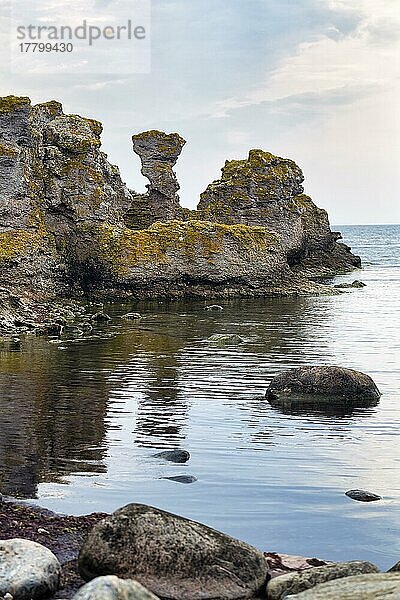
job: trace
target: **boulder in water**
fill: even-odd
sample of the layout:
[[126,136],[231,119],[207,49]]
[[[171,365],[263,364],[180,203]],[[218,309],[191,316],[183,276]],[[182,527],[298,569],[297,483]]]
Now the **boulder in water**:
[[357,280],[356,280],[351,283],[343,283],[334,285],[335,288],[343,289],[354,288],[361,288],[366,287],[366,284],[361,281]]
[[141,314],[136,312],[131,312],[133,313],[127,313],[123,315],[122,316],[121,318],[128,320],[139,320],[142,318]]
[[188,451],[180,449],[176,449],[172,450],[168,450],[157,453],[153,456],[156,458],[161,458],[168,461],[178,463],[183,463],[187,462],[190,458],[190,454]]
[[306,366],[285,371],[273,378],[266,392],[266,397],[272,405],[284,406],[289,403],[300,404],[344,404],[352,406],[362,406],[376,404],[381,395],[373,380],[366,374],[347,368],[335,366]]
[[240,344],[245,341],[242,337],[236,334],[214,334],[208,338],[208,341],[219,346],[232,345]]
[[346,492],[345,495],[356,501],[367,502],[377,501],[382,499],[382,497],[371,492],[363,490],[355,489]]
[[160,478],[163,479],[172,481],[180,483],[187,484],[193,483],[197,481],[196,477],[192,475],[178,475],[174,476],[165,476]]

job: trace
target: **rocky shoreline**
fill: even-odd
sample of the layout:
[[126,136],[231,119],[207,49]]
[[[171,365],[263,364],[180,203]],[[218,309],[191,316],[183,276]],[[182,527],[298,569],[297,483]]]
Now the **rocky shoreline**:
[[96,513],[78,517],[57,514],[34,505],[23,503],[10,499],[6,499],[0,502],[0,540],[6,540],[20,538],[39,543],[52,551],[59,561],[62,567],[59,591],[51,598],[72,598],[75,593],[85,582],[80,576],[77,569],[77,560],[80,548],[86,536],[93,526],[107,515],[103,513]]
[[179,186],[173,168],[185,144],[181,136],[153,130],[132,135],[133,151],[141,158],[143,175],[149,179],[148,191],[142,195],[126,187],[116,166],[110,164],[101,148],[102,124],[94,119],[64,114],[60,102],[52,101],[32,106],[28,97],[7,96],[0,99],[0,331],[13,334],[26,325],[30,331],[59,324],[60,305],[85,300],[117,301],[134,298],[249,297],[341,293],[337,290],[316,280],[361,267],[361,258],[352,254],[349,247],[338,241],[342,234],[331,231],[326,211],[317,207],[303,191],[303,172],[293,161],[259,149],[250,150],[247,159],[226,161],[219,180],[212,182],[202,194],[196,210],[186,209],[179,204]]
[[[52,600],[70,599],[83,600],[146,600],[161,598],[189,599],[193,598],[266,598],[276,600],[290,597],[308,600],[322,600],[326,598],[364,600],[381,597],[397,599],[400,593],[400,576],[398,563],[385,574],[369,562],[356,560],[344,563],[336,563],[316,558],[308,558],[269,552],[262,553],[248,545],[200,524],[145,505],[131,504],[110,515],[101,513],[79,516],[60,515],[39,507],[7,499],[0,501],[0,591],[7,600],[16,600],[48,598]],[[21,543],[25,546],[22,554],[14,550]],[[9,576],[16,567],[19,577]],[[47,583],[49,593],[42,593]],[[52,560],[56,568],[49,569]]]
[[[144,195],[127,188],[118,170],[101,150],[102,124],[93,119],[64,114],[60,102],[52,101],[33,106],[27,97],[8,96],[0,99],[0,335],[11,336],[28,333],[58,338],[64,332],[91,331],[92,325],[109,321],[101,303],[138,299],[262,297],[317,294],[340,294],[341,290],[325,283],[323,279],[361,267],[361,259],[340,241],[341,233],[331,231],[327,213],[304,194],[302,171],[294,161],[254,148],[245,159],[225,161],[220,178],[208,185],[194,211],[179,205],[179,185],[173,169],[186,142],[181,136],[153,130],[132,135],[133,150],[141,159],[143,175],[150,180]],[[131,504],[110,515],[99,513],[77,517],[55,514],[38,507],[5,500],[0,502],[0,597],[6,600],[54,599],[101,600],[204,600],[256,598],[375,598],[381,592],[394,598],[400,596],[400,577],[397,570],[385,575],[368,562],[334,563],[261,551],[207,526],[147,505]],[[295,402],[376,405],[380,392],[367,375],[339,367],[305,367],[278,375],[267,390],[267,401],[284,407]],[[348,498],[372,502],[381,498],[363,490],[349,490]],[[221,345],[227,342],[219,335],[210,337],[210,343]],[[137,312],[124,317],[139,321]],[[210,303],[209,309],[220,310],[221,306]],[[345,287],[363,287],[359,281]]]

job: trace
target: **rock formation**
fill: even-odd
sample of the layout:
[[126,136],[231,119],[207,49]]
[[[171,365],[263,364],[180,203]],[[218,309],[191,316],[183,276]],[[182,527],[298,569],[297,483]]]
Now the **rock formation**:
[[285,294],[330,293],[330,289],[306,278],[352,268],[360,263],[330,230],[326,212],[318,208],[302,192],[303,175],[294,162],[259,150],[251,150],[248,160],[226,162],[221,180],[211,184],[203,194],[197,212],[180,207],[177,192],[179,188],[173,168],[185,142],[179,135],[152,131],[133,136],[133,149],[142,159],[142,173],[149,179],[148,192],[140,195],[126,188],[116,167],[110,164],[101,149],[101,123],[92,119],[63,114],[61,103],[52,101],[32,106],[28,97],[0,97],[0,288],[5,301],[0,311],[0,329],[13,330],[22,319],[40,323],[56,301],[67,298],[106,297],[112,300],[122,297],[262,295]]
[[339,271],[361,266],[359,257],[352,255],[348,246],[336,242],[342,235],[331,231],[326,211],[317,207],[309,197],[303,193],[304,176],[301,170],[292,160],[280,158],[262,150],[251,150],[247,159],[227,161],[223,167],[221,179],[211,183],[201,195],[198,210],[203,219],[227,223],[240,223],[265,227],[281,236],[281,242],[285,249],[289,265],[296,270],[305,272],[307,276],[315,277],[333,275]]
[[140,156],[142,164],[141,173],[149,179],[148,190],[147,194],[135,195],[126,222],[135,229],[147,227],[157,221],[164,221],[182,218],[183,210],[179,203],[179,197],[177,193],[180,187],[173,169],[186,141],[176,133],[167,134],[159,131],[154,130],[132,135],[133,151]]

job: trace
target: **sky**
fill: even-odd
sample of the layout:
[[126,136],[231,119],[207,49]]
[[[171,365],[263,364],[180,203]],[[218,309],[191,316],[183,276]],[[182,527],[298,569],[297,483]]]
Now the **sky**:
[[[187,141],[176,166],[182,205],[194,208],[207,184],[218,178],[225,160],[245,158],[250,148],[259,148],[296,161],[305,174],[305,190],[317,204],[327,210],[332,224],[400,223],[399,181],[400,165],[400,120],[398,112],[400,52],[400,3],[396,0],[148,0],[151,4],[150,31],[147,41],[151,64],[140,71],[129,47],[113,43],[108,53],[98,46],[95,73],[86,73],[77,62],[73,69],[48,69],[35,66],[29,60],[11,73],[7,60],[1,60],[0,95],[27,95],[36,103],[53,99],[61,100],[65,112],[96,118],[104,124],[103,148],[112,163],[119,165],[124,182],[138,192],[145,191],[146,180],[140,173],[140,160],[132,151],[131,135],[151,128],[180,133]],[[126,1],[117,0],[33,0],[29,3],[1,0],[0,41],[3,48],[16,43],[10,34],[9,9],[23,5],[25,19],[34,22],[39,16],[57,14],[57,19],[66,23],[82,15],[82,2],[86,1],[93,18],[101,11],[113,22],[126,16]]]

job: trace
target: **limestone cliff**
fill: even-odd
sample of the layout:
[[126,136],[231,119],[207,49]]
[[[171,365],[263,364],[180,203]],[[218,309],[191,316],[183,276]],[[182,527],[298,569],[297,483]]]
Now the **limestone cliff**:
[[[248,161],[227,161],[220,180],[211,184],[203,194],[197,212],[181,208],[177,194],[179,187],[173,168],[185,142],[179,135],[152,131],[133,136],[133,148],[142,160],[142,173],[149,179],[148,192],[140,195],[126,188],[116,167],[110,164],[100,148],[102,127],[99,121],[63,113],[61,104],[54,101],[32,106],[28,97],[0,97],[0,284],[3,301],[0,311],[0,330],[6,323],[8,330],[31,310],[31,321],[42,322],[49,303],[63,298],[106,297],[110,299],[125,297],[253,295],[300,293],[326,293],[329,289],[314,283],[304,276],[306,268],[312,276],[321,268],[330,272],[359,264],[357,258],[336,242],[337,236],[330,231],[327,215],[302,194],[303,175],[295,163],[258,150],[251,150]],[[16,298],[24,304],[26,310],[19,307]]]
[[303,272],[311,277],[328,276],[360,266],[360,259],[352,254],[347,246],[336,242],[342,235],[331,231],[326,211],[317,207],[309,197],[303,193],[304,176],[301,170],[292,160],[280,158],[262,150],[251,150],[247,159],[227,161],[223,167],[221,179],[210,184],[202,194],[198,207],[198,212],[201,218],[221,222],[263,226],[280,235],[287,256],[288,264],[298,272]]

